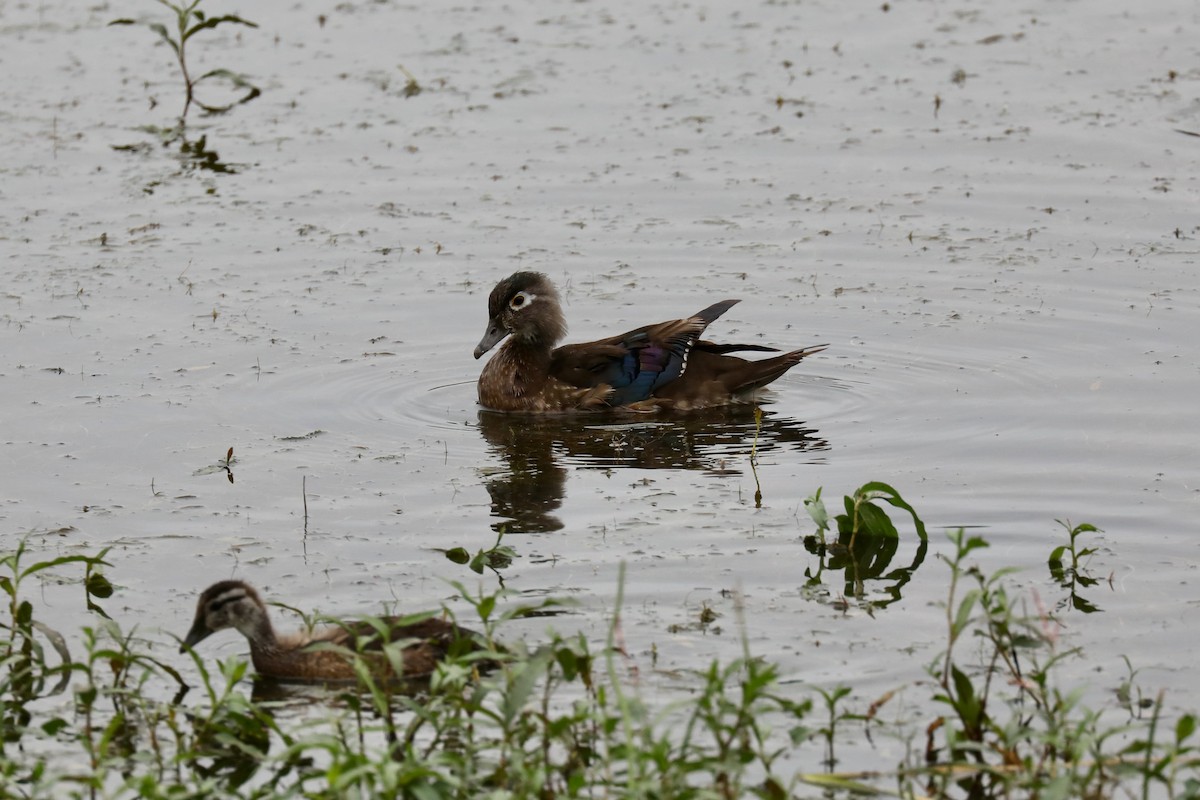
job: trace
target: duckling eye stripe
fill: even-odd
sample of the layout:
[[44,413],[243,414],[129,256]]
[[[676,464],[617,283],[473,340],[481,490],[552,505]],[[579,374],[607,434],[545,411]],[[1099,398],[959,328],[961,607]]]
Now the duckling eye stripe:
[[214,610],[218,610],[224,606],[246,598],[246,594],[240,591],[236,591],[221,595],[213,599],[210,603],[210,609]]

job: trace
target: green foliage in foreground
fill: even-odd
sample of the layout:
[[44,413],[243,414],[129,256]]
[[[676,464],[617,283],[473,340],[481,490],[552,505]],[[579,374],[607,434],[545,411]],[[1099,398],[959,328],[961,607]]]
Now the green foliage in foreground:
[[[188,693],[179,673],[152,656],[148,644],[106,616],[99,603],[113,591],[101,572],[105,555],[61,557],[29,565],[25,543],[0,559],[0,774],[0,797],[281,797],[542,798],[579,797],[722,798],[873,794],[972,798],[1025,797],[1200,796],[1194,715],[1167,720],[1161,698],[1134,707],[1120,725],[1081,704],[1079,690],[1063,691],[1054,680],[1055,669],[1074,652],[1058,650],[1057,626],[1046,612],[1027,616],[1006,581],[1009,569],[986,574],[969,560],[987,542],[959,530],[940,557],[948,568],[944,650],[927,668],[930,681],[902,688],[911,704],[905,719],[886,720],[889,695],[855,707],[851,687],[805,689],[780,683],[778,667],[750,655],[696,671],[686,700],[671,703],[643,694],[635,667],[619,647],[621,622],[616,615],[604,647],[552,633],[538,649],[498,648],[448,663],[421,690],[375,683],[363,669],[360,685],[296,714],[296,699],[271,699],[263,682],[251,687],[243,660],[221,661],[214,672],[194,654],[202,686]],[[82,632],[83,657],[73,660],[62,637],[39,622],[22,588],[28,580],[62,580],[62,570],[81,567],[85,598],[98,623]],[[892,488],[873,482],[846,499],[842,534],[897,536],[871,500],[880,498],[910,513],[921,534],[924,524]],[[888,772],[835,772],[835,747],[872,741],[883,730],[909,742],[907,760]],[[461,586],[490,642],[516,616],[547,613],[553,602],[501,611],[497,594],[473,597]],[[480,676],[483,659],[501,661],[500,669]],[[1072,530],[1070,551],[1084,526]]]

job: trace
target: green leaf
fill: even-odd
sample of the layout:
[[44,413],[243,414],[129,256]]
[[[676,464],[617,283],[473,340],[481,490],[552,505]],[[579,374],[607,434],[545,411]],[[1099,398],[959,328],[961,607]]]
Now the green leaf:
[[485,552],[486,560],[485,562],[488,567],[495,570],[503,569],[511,566],[513,559],[516,554],[514,549],[508,546],[500,546]]
[[162,38],[172,49],[178,58],[180,50],[179,43],[172,37],[165,26],[160,23],[149,23],[148,27]]
[[915,511],[907,502],[903,500],[898,491],[886,483],[876,481],[864,484],[856,494],[865,495],[877,493],[882,494],[884,500],[895,507],[908,511],[912,518],[919,537],[923,540],[927,539],[927,532],[924,524]]
[[1121,750],[1120,753],[1130,755],[1143,753],[1149,751],[1151,748],[1151,744],[1144,740],[1137,740]]
[[28,576],[44,570],[67,564],[76,563],[86,563],[94,565],[100,565],[111,566],[101,558],[81,555],[73,555],[59,557],[51,560],[37,563],[22,571],[20,575],[22,579]]
[[103,599],[109,598],[113,593],[113,587],[103,574],[94,572],[88,576],[85,588],[88,594]]
[[203,14],[198,12],[196,16],[202,20],[194,25],[185,32],[183,36],[183,41],[185,42],[194,35],[206,29],[214,28],[223,23],[231,23],[244,25],[248,27],[257,28],[257,24],[246,20],[234,15],[225,15],[218,17],[203,18]]
[[863,501],[858,506],[858,513],[864,529],[867,533],[888,538],[898,538],[899,534],[886,513],[868,501]]
[[981,708],[972,683],[969,677],[956,666],[951,666],[955,692],[954,706],[962,721],[970,728],[977,728],[981,717]]
[[963,556],[972,551],[972,550],[989,547],[990,545],[985,539],[979,536],[970,536],[963,546]]
[[1177,722],[1175,728],[1175,733],[1176,745],[1180,744],[1191,736],[1195,732],[1197,724],[1195,715],[1190,714],[1184,714]]
[[507,690],[502,697],[500,711],[505,724],[503,729],[510,730],[512,721],[522,712],[527,701],[538,684],[544,670],[535,668],[539,662],[536,658],[525,663],[510,680]]
[[804,506],[809,515],[820,530],[828,530],[828,514],[821,497],[821,488],[820,486],[814,494],[803,501]]
[[1033,650],[1041,648],[1045,641],[1039,637],[1023,634],[1014,634],[1009,642],[1014,649],[1020,649]]
[[456,547],[445,551],[445,557],[454,563],[459,564],[466,564],[470,559],[470,554],[464,547]]
[[846,775],[819,773],[796,773],[794,779],[813,786],[867,796],[875,796],[886,793],[876,787]]
[[980,596],[980,591],[976,589],[966,592],[959,606],[955,616],[953,633],[956,635],[960,634],[969,624],[971,614]]
[[231,82],[236,89],[246,90],[246,94],[229,104],[218,106],[208,105],[197,100],[193,101],[207,113],[215,115],[224,113],[238,105],[247,103],[261,95],[261,90],[252,84],[242,75],[226,69],[214,69],[202,75],[193,82],[193,87],[203,81],[210,78],[222,78]]
[[578,660],[574,651],[568,647],[561,647],[555,653],[555,658],[560,667],[563,672],[564,678],[569,682],[573,680],[578,673]]
[[59,717],[55,717],[42,724],[41,728],[48,736],[53,736],[71,724]]
[[1052,578],[1061,584],[1066,584],[1067,581],[1065,573],[1064,564],[1061,558],[1063,551],[1065,551],[1065,546],[1060,546],[1053,551],[1048,559],[1048,568]]

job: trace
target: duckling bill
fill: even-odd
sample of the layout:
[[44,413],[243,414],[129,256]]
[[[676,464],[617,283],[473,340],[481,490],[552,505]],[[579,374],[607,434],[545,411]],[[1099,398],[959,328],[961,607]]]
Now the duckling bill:
[[402,624],[394,617],[381,618],[389,642],[411,642],[402,649],[402,673],[398,675],[383,651],[380,630],[364,621],[336,625],[324,629],[281,636],[275,633],[264,603],[256,590],[244,581],[228,580],[213,584],[200,595],[193,623],[179,650],[184,652],[218,631],[232,627],[242,633],[250,644],[252,662],[260,674],[277,680],[324,682],[354,681],[357,677],[351,660],[343,652],[312,647],[323,642],[356,652],[361,648],[374,676],[385,679],[413,679],[426,677],[449,655],[470,652],[481,648],[479,635],[440,618],[433,618]]
[[753,361],[729,354],[744,351],[779,352],[774,348],[757,345],[719,344],[699,339],[709,325],[739,301],[735,299],[720,301],[687,318],[645,326],[607,339],[555,347],[568,331],[559,296],[552,282],[542,273],[520,271],[500,281],[489,295],[487,330],[474,352],[475,359],[504,342],[482,370],[478,382],[478,401],[487,408],[510,412],[553,412],[623,408],[638,411],[687,411],[753,400],[755,391],[771,383],[808,356],[826,349],[826,345],[817,345]]

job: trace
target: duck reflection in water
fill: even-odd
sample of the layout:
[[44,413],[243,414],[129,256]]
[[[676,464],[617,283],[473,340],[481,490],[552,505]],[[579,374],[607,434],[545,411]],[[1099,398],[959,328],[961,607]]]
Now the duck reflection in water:
[[514,415],[481,410],[478,427],[501,466],[492,468],[483,481],[492,501],[493,529],[515,534],[559,531],[564,524],[555,514],[564,500],[569,469],[682,469],[703,471],[713,475],[738,475],[748,468],[752,449],[761,457],[777,450],[810,453],[809,463],[821,463],[830,445],[802,421],[765,412],[757,422],[753,407],[729,406],[693,413],[683,417],[649,421],[624,415],[587,416],[569,415]]

